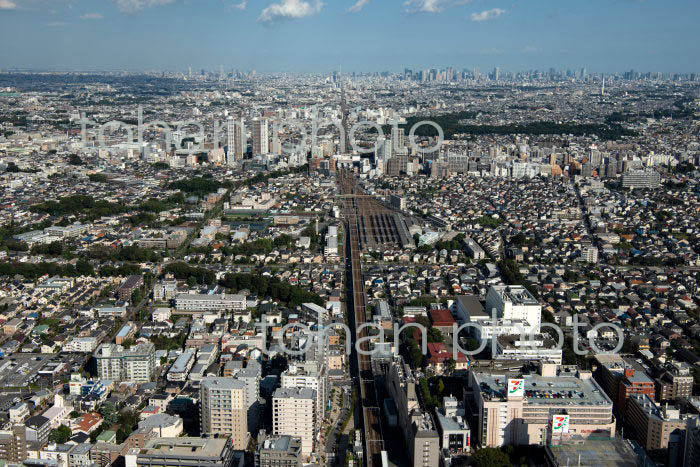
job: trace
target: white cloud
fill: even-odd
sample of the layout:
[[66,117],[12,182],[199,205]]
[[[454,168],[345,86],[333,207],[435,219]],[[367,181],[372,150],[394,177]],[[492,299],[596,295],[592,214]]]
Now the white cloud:
[[535,53],[539,51],[536,46],[528,45],[523,48],[523,53]]
[[145,8],[173,3],[175,0],[111,0],[116,3],[120,10],[129,13],[133,13],[141,10]]
[[416,13],[421,12],[434,13],[439,12],[443,10],[447,2],[444,0],[407,0],[403,5],[408,13]]
[[103,19],[103,15],[100,13],[89,13],[80,16],[80,19],[85,20],[98,20]]
[[323,1],[317,0],[313,3],[309,1],[299,0],[281,0],[281,3],[274,3],[263,9],[258,19],[259,22],[271,23],[279,19],[298,19],[318,14],[322,9],[324,5]]
[[410,14],[419,13],[437,13],[452,7],[464,5],[471,3],[472,0],[406,0],[403,5],[405,7],[405,11]]
[[10,0],[0,0],[0,10],[13,10],[17,8],[17,4]]
[[57,22],[53,22],[47,23],[48,28],[49,27],[56,28],[65,27],[69,24],[65,22],[55,21]]
[[363,10],[363,8],[372,0],[359,0],[346,11],[349,13],[357,13]]
[[495,8],[490,10],[486,10],[479,13],[472,13],[471,17],[470,17],[472,21],[479,22],[486,21],[498,18],[506,12],[505,10],[499,8]]

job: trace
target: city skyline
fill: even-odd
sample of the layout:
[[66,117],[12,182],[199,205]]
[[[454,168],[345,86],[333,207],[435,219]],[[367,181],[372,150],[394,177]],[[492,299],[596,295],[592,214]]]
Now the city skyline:
[[665,4],[649,1],[619,0],[612,2],[594,1],[576,5],[542,1],[536,9],[524,2],[441,0],[415,0],[404,2],[353,1],[323,2],[312,0],[229,1],[127,0],[84,1],[0,0],[0,21],[4,46],[0,51],[0,69],[120,70],[183,70],[190,66],[196,69],[256,70],[262,72],[326,72],[339,69],[358,72],[446,67],[514,70],[586,67],[590,73],[608,73],[634,69],[659,72],[696,73],[700,55],[694,46],[700,37],[692,21],[700,11],[700,6],[687,0]]

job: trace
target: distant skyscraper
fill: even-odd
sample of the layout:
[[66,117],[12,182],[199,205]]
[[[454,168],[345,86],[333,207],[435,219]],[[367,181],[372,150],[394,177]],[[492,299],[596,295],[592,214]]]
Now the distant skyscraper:
[[388,158],[392,158],[393,154],[398,152],[402,152],[406,145],[405,138],[405,133],[403,128],[401,128],[397,125],[394,126],[392,126],[391,135],[391,140],[392,144],[391,153]]
[[242,160],[247,148],[247,141],[245,131],[245,125],[242,118],[234,119],[231,116],[227,121],[227,164],[231,166],[235,164],[236,161]]
[[377,147],[376,160],[383,162],[385,168],[389,159],[391,159],[393,152],[392,141],[391,139],[387,140],[383,137],[377,138]]
[[269,154],[269,121],[265,118],[255,118],[253,121],[252,135],[253,139],[253,154]]
[[495,67],[493,73],[493,79],[497,81],[499,80],[500,76],[500,71],[499,67]]
[[349,110],[348,112],[345,90],[341,79],[341,111],[342,125],[344,136],[342,143],[341,152],[346,153],[352,152],[352,148],[350,143],[349,126],[348,117],[349,119]]

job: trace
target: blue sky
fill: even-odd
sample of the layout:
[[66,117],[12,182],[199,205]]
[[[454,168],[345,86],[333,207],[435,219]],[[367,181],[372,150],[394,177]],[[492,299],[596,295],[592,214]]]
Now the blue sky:
[[218,68],[263,71],[324,72],[341,68],[345,71],[391,71],[452,66],[459,69],[479,67],[483,71],[495,66],[510,70],[586,67],[591,72],[614,72],[626,70],[700,72],[700,3],[696,0],[330,0],[65,0],[0,0],[0,68],[176,70]]

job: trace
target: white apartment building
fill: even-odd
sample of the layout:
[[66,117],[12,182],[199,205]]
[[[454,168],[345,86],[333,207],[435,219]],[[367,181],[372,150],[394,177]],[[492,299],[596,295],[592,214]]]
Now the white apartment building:
[[246,310],[246,296],[238,294],[179,294],[175,296],[176,310],[189,311],[225,311]]
[[235,450],[244,450],[248,443],[246,395],[246,387],[244,382],[231,378],[212,377],[203,379],[200,388],[201,414],[201,434],[206,435],[230,435]]
[[522,337],[520,334],[510,334],[506,335],[499,335],[496,341],[496,346],[495,359],[545,361],[549,363],[562,364],[563,350],[558,348],[555,340],[546,335],[540,334]]
[[274,392],[272,401],[273,435],[287,435],[301,438],[302,446],[302,455],[308,457],[314,452],[314,446],[319,424],[316,414],[316,404],[317,396],[314,390],[306,388],[279,388]]
[[101,345],[95,355],[97,362],[98,375],[100,379],[105,379],[114,381],[141,382],[150,382],[153,378],[156,367],[155,356],[155,345],[149,342],[137,345],[128,350],[119,345],[113,344],[105,344]]
[[325,369],[325,365],[320,365],[315,361],[309,361],[292,365],[281,375],[281,388],[288,388],[311,389],[316,393],[316,401],[317,419],[322,419],[326,399],[327,389],[327,375]]
[[[538,300],[523,286],[501,286],[491,286],[488,291],[483,309],[476,311],[473,304],[470,309],[464,312],[467,321],[478,323],[481,327],[475,330],[475,334],[478,340],[490,339],[494,336],[509,334],[529,333],[536,331],[541,322],[541,315],[542,307]],[[496,321],[492,320],[495,314]]]
[[73,337],[66,345],[63,350],[67,352],[86,353],[92,353],[97,346],[97,337]]

